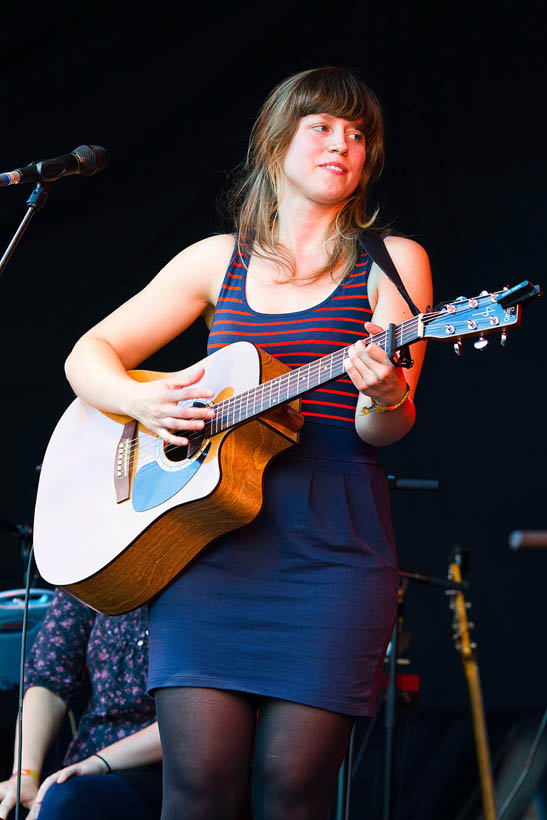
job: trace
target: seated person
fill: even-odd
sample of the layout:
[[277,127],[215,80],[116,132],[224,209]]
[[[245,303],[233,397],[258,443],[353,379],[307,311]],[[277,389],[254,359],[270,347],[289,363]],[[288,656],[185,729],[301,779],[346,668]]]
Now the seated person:
[[[61,592],[57,591],[33,645],[25,673],[20,804],[30,809],[29,820],[39,816],[41,820],[85,820],[88,816],[105,820],[156,820],[161,814],[161,749],[153,699],[146,692],[148,661],[148,627],[146,606],[122,616],[103,616]],[[40,788],[41,772],[45,758],[66,713],[73,705],[82,689],[91,683],[91,697],[64,758],[64,768],[45,779]],[[0,783],[0,819],[4,820],[15,805],[18,740],[16,736],[12,778]]]

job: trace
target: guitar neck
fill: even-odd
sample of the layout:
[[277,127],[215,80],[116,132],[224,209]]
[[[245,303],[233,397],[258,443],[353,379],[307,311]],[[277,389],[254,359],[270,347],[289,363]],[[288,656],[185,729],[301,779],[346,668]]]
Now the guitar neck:
[[[466,603],[462,591],[455,593],[453,599],[453,607],[457,624],[458,643],[469,692],[476,751],[484,815],[485,820],[496,820],[495,796],[491,758],[488,737],[482,691],[479,672],[469,635],[469,627],[466,611]],[[451,564],[449,573],[451,578],[458,583],[463,582],[459,564],[455,561]]]
[[[351,346],[347,346],[258,385],[254,388],[215,404],[215,418],[206,423],[203,433],[207,435],[214,435],[248,420],[282,404],[297,398],[305,393],[345,374],[345,363]],[[423,325],[424,315],[421,314],[395,326],[393,334],[394,349],[398,350],[423,338]],[[366,345],[374,343],[387,351],[388,341],[388,331],[383,331],[364,340]]]

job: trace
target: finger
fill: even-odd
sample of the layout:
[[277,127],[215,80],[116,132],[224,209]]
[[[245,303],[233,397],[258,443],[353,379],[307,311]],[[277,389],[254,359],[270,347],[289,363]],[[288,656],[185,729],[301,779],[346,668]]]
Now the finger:
[[179,372],[168,378],[167,384],[172,387],[177,388],[182,388],[196,383],[205,375],[205,370],[203,366],[199,365],[194,365]]
[[1,820],[5,820],[15,804],[15,798],[12,794],[7,794],[4,798],[0,804],[0,816]]
[[[174,434],[170,429],[160,428],[156,431],[155,431],[159,438],[163,440],[167,444],[176,447],[183,447],[189,445],[189,438],[187,437],[203,429],[203,422],[196,421],[194,422],[188,422],[186,425],[192,425],[191,429],[187,426],[184,429],[185,436],[183,433]],[[176,429],[175,426],[178,420],[172,418],[172,429]]]
[[378,365],[386,363],[382,360],[378,361],[377,349],[383,353],[377,345],[365,345],[363,341],[358,341],[349,349],[349,359],[367,380],[382,380],[382,370]]
[[167,417],[165,420],[165,426],[169,432],[176,431],[180,431],[184,434],[186,432],[190,432],[203,429],[205,425],[205,420],[201,419],[186,419],[171,417]]
[[69,779],[73,776],[79,774],[78,768],[74,767],[75,768],[70,767],[62,770],[59,774],[56,780],[57,783],[62,783]]
[[214,391],[203,386],[199,387],[182,387],[171,385],[167,385],[169,391],[166,397],[169,402],[175,402],[189,400],[206,400],[214,397]]
[[[176,417],[181,420],[200,419],[214,418],[215,414],[214,409],[208,407],[198,406],[189,405],[178,405]],[[175,416],[175,412],[169,414]]]
[[368,321],[364,323],[364,326],[367,332],[372,335],[373,334],[379,333],[383,331],[384,329],[383,327],[375,323],[369,322]]
[[387,367],[393,367],[393,366],[386,352],[382,347],[375,343],[371,343],[366,346],[365,351],[366,356],[371,360],[379,364],[385,365]]
[[358,356],[352,356],[344,361],[345,369],[353,383],[359,391],[366,392],[368,389],[376,384],[376,376]]

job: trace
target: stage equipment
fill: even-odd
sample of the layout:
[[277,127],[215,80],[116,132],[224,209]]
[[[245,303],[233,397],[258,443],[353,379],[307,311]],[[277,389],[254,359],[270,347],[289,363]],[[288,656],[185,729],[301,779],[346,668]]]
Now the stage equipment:
[[102,170],[108,162],[108,156],[106,150],[100,146],[84,145],[77,148],[70,154],[53,159],[39,161],[7,173],[0,174],[0,187],[30,182],[38,182],[35,188],[27,201],[28,210],[13,237],[0,261],[0,276],[28,226],[33,215],[44,207],[52,183],[59,179],[72,174],[79,174],[85,176],[90,176]]
[[[537,789],[539,781],[545,773],[544,768],[540,767],[539,774],[537,764],[535,776],[531,775],[537,756],[543,745],[543,753],[545,757],[545,738],[547,730],[547,711],[546,709],[531,745],[525,764],[518,778],[512,787],[510,792],[500,809],[499,820],[516,820],[520,814],[519,804],[532,799]],[[513,550],[530,549],[547,549],[547,530],[515,530],[509,534],[509,545]]]
[[69,154],[54,158],[34,162],[10,172],[0,173],[0,187],[29,183],[40,183],[44,184],[51,183],[66,176],[77,174],[84,176],[90,176],[103,170],[108,161],[107,151],[102,147],[95,145],[81,145]]
[[521,531],[517,530],[510,533],[509,538],[509,544],[511,548],[515,550],[524,549],[547,548],[547,530],[533,530]]
[[[18,685],[19,681],[21,658],[21,637],[22,633],[25,599],[25,589],[15,589],[0,592],[0,690],[10,689]],[[32,588],[29,595],[27,639],[26,655],[30,650],[40,625],[50,605],[54,595],[54,590],[43,588]]]
[[[408,570],[399,570],[399,576],[404,582],[412,581],[440,587],[451,597],[451,608],[454,612],[454,636],[456,640],[456,647],[461,653],[469,688],[471,706],[485,820],[496,820],[492,771],[478,668],[474,654],[475,644],[470,642],[469,631],[474,625],[467,621],[466,613],[470,604],[465,601],[464,594],[468,587],[467,577],[468,551],[456,546],[450,562],[448,580]],[[404,583],[400,591],[398,614],[391,641],[386,654],[387,679],[388,683],[385,692],[384,718],[386,731],[385,738],[382,820],[396,820],[392,789],[396,730],[397,690],[397,664],[403,662],[398,656],[398,642],[400,634],[401,612],[405,588]],[[349,820],[351,784],[372,733],[374,717],[362,742],[355,763],[353,763],[354,748],[353,731],[347,755],[340,772],[335,816],[335,820]]]
[[[395,748],[398,682],[397,666],[406,662],[399,657],[399,645],[404,597],[409,580],[438,586],[446,590],[465,589],[467,584],[430,576],[423,573],[400,569],[398,574],[400,581],[397,615],[390,643],[386,651],[384,688],[379,692],[378,705],[385,694],[384,718],[385,734],[382,820],[393,820],[395,808],[392,796],[392,788],[395,754]],[[335,820],[349,820],[351,803],[351,784],[364,754],[380,711],[378,707],[375,717],[371,720],[354,762],[354,749],[355,725],[351,733],[348,751],[340,769],[336,800],[330,816]],[[388,475],[387,480],[390,489],[421,491],[438,491],[440,484],[439,479],[428,479],[406,478]]]
[[[453,630],[456,648],[460,653],[469,690],[482,800],[485,820],[496,820],[497,816],[495,804],[493,775],[479,671],[474,652],[476,644],[471,642],[469,633],[474,626],[467,618],[467,608],[472,605],[465,600],[463,589],[453,589],[446,592],[450,595],[450,607],[453,612]],[[456,546],[449,567],[449,578],[460,585],[469,574],[469,551]]]

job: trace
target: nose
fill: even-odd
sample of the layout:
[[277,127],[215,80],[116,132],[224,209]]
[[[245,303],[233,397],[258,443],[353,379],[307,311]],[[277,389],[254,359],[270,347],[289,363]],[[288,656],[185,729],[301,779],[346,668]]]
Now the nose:
[[339,131],[333,132],[329,147],[329,151],[335,153],[344,154],[348,151],[346,136],[343,131]]

